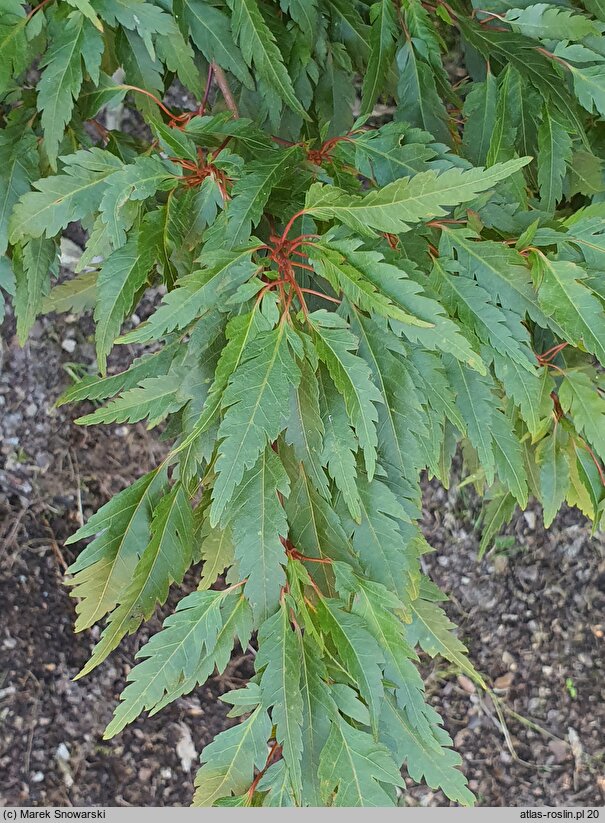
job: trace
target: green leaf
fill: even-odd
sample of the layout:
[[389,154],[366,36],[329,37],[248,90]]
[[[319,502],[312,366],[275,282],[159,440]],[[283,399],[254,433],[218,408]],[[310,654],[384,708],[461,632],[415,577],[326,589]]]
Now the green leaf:
[[271,732],[271,723],[266,711],[260,706],[241,724],[220,733],[213,742],[205,747],[201,755],[202,765],[195,778],[196,790],[192,804],[198,807],[214,805],[220,799],[241,794],[249,789],[253,781],[255,767],[260,770],[264,766],[267,755],[267,741]]
[[205,252],[203,261],[206,267],[180,279],[176,287],[166,295],[157,310],[153,313],[148,321],[120,339],[120,343],[132,343],[147,342],[164,336],[171,332],[185,327],[212,308],[222,303],[239,286],[253,276],[257,268],[250,258],[252,249],[247,248],[234,251]]
[[504,525],[511,521],[516,505],[516,500],[510,492],[496,494],[492,497],[482,511],[482,535],[478,553],[478,560],[482,559],[487,551],[491,548],[495,538],[498,534]]
[[393,233],[407,232],[416,223],[447,215],[447,208],[472,200],[480,193],[489,189],[527,164],[530,158],[522,158],[496,164],[488,169],[479,168],[467,170],[455,168],[439,174],[434,171],[427,171],[410,178],[403,178],[364,196],[350,195],[338,188],[319,184],[312,185],[307,195],[306,210],[321,220],[338,220],[363,235],[372,234],[371,230]]
[[182,0],[183,19],[188,27],[193,41],[208,61],[214,61],[224,69],[230,72],[242,83],[248,87],[252,87],[253,83],[250,73],[239,50],[235,45],[231,31],[229,16],[221,9],[199,0]]
[[11,0],[2,3],[0,21],[0,92],[4,92],[11,82],[13,76],[19,75],[28,65],[30,54],[26,33],[26,27],[28,20],[24,6],[17,0]]
[[595,111],[602,115],[605,113],[605,67],[602,65],[596,65],[585,67],[569,66],[572,73],[575,92],[580,103],[588,112],[592,113]]
[[37,174],[37,156],[35,135],[28,128],[18,135],[14,129],[6,128],[0,135],[0,256],[5,254],[8,244],[8,229],[10,216],[13,209],[20,197],[29,192],[32,178]]
[[488,342],[493,349],[503,355],[510,361],[514,361],[530,372],[533,368],[533,358],[529,345],[529,335],[522,325],[518,316],[511,312],[497,307],[491,302],[489,293],[470,277],[458,277],[453,274],[458,265],[445,261],[436,260],[433,267],[432,282],[440,294],[443,302],[451,314],[457,313],[463,327],[471,329],[482,342]]
[[127,232],[132,226],[136,217],[136,210],[131,207],[134,202],[148,199],[159,190],[167,190],[174,187],[179,180],[174,173],[176,167],[167,164],[159,158],[142,156],[136,159],[134,163],[125,166],[108,178],[100,205],[101,218],[107,227],[106,235],[113,248],[119,248],[126,242]]
[[537,293],[533,286],[529,269],[522,255],[516,250],[491,241],[481,240],[469,229],[454,229],[444,225],[442,229],[443,235],[444,249],[451,244],[455,249],[461,272],[470,277],[475,277],[480,285],[491,295],[493,302],[499,301],[502,305],[523,316],[526,314],[543,328],[551,327],[554,332],[558,333],[559,328],[540,306]]
[[150,711],[150,716],[155,715],[167,705],[183,695],[190,693],[196,686],[203,685],[216,670],[220,673],[224,672],[231,659],[234,643],[234,637],[238,638],[241,649],[246,649],[250,641],[252,630],[252,614],[245,597],[240,596],[222,601],[221,610],[223,623],[217,634],[215,645],[211,653],[195,657],[196,663],[187,679],[180,678],[167,686],[167,690],[164,696]]
[[189,678],[196,669],[200,658],[207,658],[214,650],[224,619],[223,608],[227,614],[237,605],[238,594],[232,591],[228,596],[223,592],[198,592],[186,596],[179,602],[174,613],[165,620],[161,631],[153,636],[137,653],[137,659],[143,659],[129,673],[129,684],[121,694],[121,701],[114,711],[114,716],[104,733],[104,739],[109,739],[138,717],[143,710],[152,710],[169,690],[184,679]]
[[91,658],[76,677],[80,678],[94,669],[114,650],[125,635],[133,633],[143,621],[150,618],[157,603],[165,603],[170,585],[174,582],[181,582],[191,562],[193,521],[190,505],[182,487],[178,483],[158,504],[154,512],[151,527],[151,540],[142,553],[131,576],[129,585],[120,596],[119,606],[110,614],[107,625],[93,651]]
[[399,70],[399,80],[397,88],[398,104],[398,118],[428,132],[438,140],[448,144],[451,140],[448,124],[448,115],[437,89],[434,73],[431,67],[418,57],[412,42],[406,42],[397,53],[397,63]]
[[184,374],[175,368],[163,376],[157,376],[146,378],[140,381],[138,385],[125,391],[118,397],[105,406],[94,412],[78,418],[75,422],[80,425],[95,425],[101,423],[135,423],[145,418],[149,419],[148,428],[152,428],[167,416],[179,410],[187,401],[187,397],[179,392],[184,379]]
[[96,344],[97,360],[101,374],[105,375],[107,357],[119,333],[123,321],[133,309],[135,294],[145,283],[156,256],[156,237],[142,230],[131,234],[126,244],[112,253],[101,267],[96,284],[98,297],[95,309],[96,331]]
[[118,393],[136,387],[142,379],[166,374],[176,353],[178,344],[172,344],[162,348],[156,353],[137,358],[127,370],[116,374],[104,377],[90,376],[85,377],[69,388],[62,394],[56,402],[57,407],[69,402],[78,402],[84,400],[103,400]]
[[477,450],[481,465],[485,472],[486,477],[489,484],[493,482],[495,466],[495,461],[492,443],[491,433],[496,406],[495,399],[490,381],[465,367],[456,360],[450,357],[445,361],[446,371],[451,384],[456,393],[456,403],[466,424],[467,434],[470,441]]
[[310,261],[319,275],[325,278],[337,293],[341,290],[352,303],[365,311],[377,314],[405,323],[430,328],[432,324],[418,318],[404,310],[390,299],[388,295],[380,291],[365,275],[366,271],[373,269],[375,280],[387,279],[381,270],[384,265],[382,255],[375,252],[366,252],[357,250],[360,244],[357,239],[335,240],[328,235],[326,242],[314,244]]
[[255,619],[259,621],[274,613],[278,605],[281,591],[286,579],[284,569],[287,559],[285,549],[280,539],[287,536],[288,526],[286,515],[279,496],[288,497],[289,480],[279,458],[268,445],[251,469],[244,474],[226,513],[226,525],[230,528],[235,548],[236,565],[239,579],[246,579],[244,591],[251,605]]
[[395,45],[399,29],[395,6],[390,0],[379,0],[370,7],[371,26],[369,43],[370,51],[366,72],[363,79],[361,113],[363,115],[370,114],[375,103],[384,88],[386,79],[395,56]]
[[44,313],[56,312],[60,313],[64,312],[79,313],[92,309],[96,303],[97,295],[96,283],[97,279],[97,271],[91,271],[73,278],[53,287],[42,303],[42,309]]
[[357,589],[354,604],[354,611],[362,616],[371,632],[383,650],[385,657],[384,676],[394,684],[398,707],[405,710],[413,727],[424,739],[429,747],[439,749],[434,737],[433,726],[440,720],[434,711],[426,704],[424,694],[424,684],[415,664],[418,658],[414,651],[406,641],[402,622],[390,609],[402,606],[395,599],[391,600],[374,584],[361,583]]
[[56,162],[65,127],[71,117],[75,100],[79,94],[84,76],[83,66],[94,81],[98,80],[102,54],[104,49],[104,42],[98,30],[85,16],[78,12],[73,12],[66,20],[56,21],[51,28],[51,45],[42,62],[43,71],[38,86],[37,108],[42,113],[41,122],[44,133],[45,149],[52,166],[56,167]]
[[436,751],[430,738],[426,738],[414,728],[405,711],[398,708],[393,700],[388,697],[384,701],[381,721],[384,734],[390,748],[399,763],[404,760],[409,774],[416,782],[423,780],[433,789],[441,789],[450,800],[469,807],[474,804],[475,798],[468,788],[466,779],[463,774],[457,767],[461,765],[462,759],[458,754],[447,747],[452,744],[447,733],[442,732],[440,741],[441,747]]
[[372,722],[372,728],[376,730],[384,692],[382,680],[381,668],[384,664],[383,652],[368,630],[363,620],[357,615],[344,611],[336,600],[320,599],[317,608],[318,617],[321,628],[330,636],[339,658],[345,667],[348,674],[358,686],[361,695],[368,705]]
[[464,645],[451,631],[454,627],[443,610],[435,603],[425,599],[419,598],[411,604],[412,620],[411,624],[405,626],[405,633],[409,644],[413,647],[419,644],[424,651],[433,657],[439,654],[455,665],[483,688],[485,684],[482,677],[466,656],[467,649]]
[[245,470],[253,467],[266,445],[274,441],[287,425],[290,386],[296,386],[300,378],[300,371],[292,355],[291,346],[293,339],[286,331],[285,323],[275,329],[260,333],[251,343],[238,366],[232,374],[223,396],[222,406],[225,411],[218,433],[220,443],[215,470],[217,474],[213,489],[213,500],[210,518],[212,526],[219,522],[236,488],[242,480]]
[[319,773],[324,804],[340,807],[367,806],[394,806],[393,796],[385,791],[383,784],[390,786],[400,786],[404,785],[398,769],[386,747],[375,741],[370,734],[354,728],[343,719],[332,724],[329,737],[322,751],[319,767]]
[[375,402],[381,402],[380,394],[370,379],[370,371],[366,363],[354,353],[358,346],[358,342],[343,319],[337,315],[321,310],[309,316],[309,320],[315,333],[315,343],[319,358],[325,363],[335,385],[343,397],[348,415],[364,454],[366,469],[371,480],[375,470],[377,453],[376,448],[378,443],[376,424],[378,418]]
[[562,336],[573,345],[581,344],[590,352],[596,356],[601,364],[605,364],[605,314],[602,304],[582,282],[587,276],[586,270],[571,261],[559,260],[551,260],[540,253],[534,257],[536,269],[541,281],[538,293],[541,307],[547,316],[552,316],[562,329]]
[[548,416],[552,408],[552,404],[549,396],[554,384],[546,370],[541,377],[536,369],[530,370],[502,355],[495,353],[493,363],[496,376],[503,384],[507,393],[519,407],[522,416],[530,432],[534,437],[541,431],[543,419]]
[[15,295],[15,310],[17,317],[17,335],[22,346],[27,338],[28,334],[43,306],[44,298],[50,289],[50,276],[57,273],[57,248],[54,241],[41,238],[33,238],[24,244],[22,253],[14,258],[13,263],[16,284]]
[[276,151],[264,154],[262,158],[246,165],[246,172],[235,184],[231,192],[232,198],[227,207],[227,223],[226,236],[221,240],[227,248],[235,247],[249,241],[252,228],[257,226],[262,216],[272,191],[294,167],[296,163],[300,161],[301,153],[297,146],[281,151]]
[[570,10],[543,3],[538,3],[525,8],[516,8],[509,10],[504,17],[511,25],[513,29],[529,37],[551,40],[581,40],[591,35],[599,34],[600,30],[596,23],[584,15],[580,14],[575,14]]
[[255,667],[258,672],[262,672],[260,682],[262,705],[271,711],[272,722],[275,728],[275,738],[281,747],[295,805],[300,805],[302,789],[301,761],[303,746],[302,726],[303,718],[303,698],[300,690],[302,638],[300,630],[291,627],[286,602],[282,600],[279,611],[261,626],[258,637],[259,650],[255,660]]
[[546,105],[543,111],[542,121],[538,129],[538,179],[540,190],[542,207],[547,211],[554,211],[563,194],[563,181],[572,157],[572,140],[567,130]]
[[245,62],[250,67],[254,66],[259,79],[276,100],[267,101],[274,114],[278,113],[275,102],[284,101],[295,112],[305,119],[309,119],[296,94],[282,56],[274,37],[263,17],[256,0],[226,0],[232,12],[231,27]]
[[576,429],[584,435],[601,459],[605,461],[605,400],[591,377],[583,371],[567,370],[558,392],[560,402],[564,411],[571,413]]
[[493,447],[497,473],[500,480],[511,493],[522,508],[527,507],[528,497],[528,486],[521,445],[512,428],[511,422],[503,413],[495,412],[492,418],[492,427]]
[[202,668],[210,675],[216,661],[219,672],[224,669],[225,660],[221,661],[221,642],[220,634],[228,620],[240,606],[241,594],[233,592],[198,591],[188,595],[179,602],[174,613],[167,617],[161,631],[154,635],[136,654],[137,659],[142,659],[128,675],[128,684],[121,695],[112,720],[102,736],[106,740],[117,734],[129,723],[136,719],[142,711],[155,709],[176,686],[195,675],[200,679]]
[[39,190],[24,194],[15,207],[11,221],[11,241],[15,242],[25,237],[53,237],[70,223],[80,220],[97,209],[101,199],[107,177],[120,168],[122,164],[119,158],[109,152],[96,148],[82,150],[61,159],[64,166],[63,173],[41,179],[33,183],[34,188]]
[[94,539],[78,556],[66,572],[74,577],[68,580],[68,584],[73,590],[72,594],[77,600],[76,611],[78,615],[75,627],[78,632],[91,626],[115,607],[131,582],[133,573],[144,547],[149,540],[152,512],[165,488],[166,478],[164,472],[153,470],[119,493],[89,518],[88,522],[65,542],[69,544],[96,535]]
[[497,83],[494,74],[490,71],[488,66],[485,82],[474,84],[466,98],[463,113],[467,121],[463,137],[463,144],[465,155],[475,165],[485,165],[492,135],[495,125],[497,93]]
[[359,521],[362,516],[356,483],[357,471],[355,455],[358,447],[357,440],[349,422],[344,401],[325,369],[320,367],[318,378],[322,416],[324,427],[324,446],[321,460],[340,492],[354,520]]
[[536,452],[536,458],[540,468],[540,488],[541,500],[544,511],[544,524],[547,529],[552,523],[567,494],[570,480],[568,462],[568,453],[565,448],[567,441],[567,436],[560,426],[557,426],[552,434],[550,434],[541,441]]
[[175,26],[173,19],[156,5],[139,0],[95,0],[95,4],[101,17],[111,25],[119,24],[125,28],[137,32],[143,41],[152,60],[155,56],[152,36],[157,33],[168,34]]
[[292,445],[297,459],[303,463],[306,474],[313,485],[324,498],[329,499],[328,482],[323,466],[322,455],[324,448],[324,427],[321,416],[319,401],[319,386],[317,376],[310,362],[306,359],[301,362],[301,379],[298,386],[292,388],[290,398],[290,415],[285,436],[287,444]]

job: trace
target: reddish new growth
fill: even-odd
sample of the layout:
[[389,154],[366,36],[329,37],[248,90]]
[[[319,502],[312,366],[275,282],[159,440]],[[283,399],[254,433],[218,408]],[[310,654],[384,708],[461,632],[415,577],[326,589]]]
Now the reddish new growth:
[[199,186],[207,177],[212,177],[218,188],[222,198],[225,202],[230,199],[227,186],[233,181],[223,171],[217,168],[214,162],[223,147],[221,146],[216,152],[207,154],[202,148],[197,148],[198,159],[196,163],[192,161],[180,158],[170,158],[171,161],[181,166],[185,172],[183,185],[187,188],[191,188]]
[[309,161],[315,165],[320,166],[324,163],[332,160],[332,152],[337,144],[340,142],[353,142],[349,136],[339,136],[331,138],[325,141],[319,149],[312,149],[307,151],[307,157]]
[[340,303],[340,301],[313,289],[303,288],[296,281],[295,268],[313,273],[316,271],[307,263],[308,255],[300,249],[304,246],[314,246],[313,239],[317,239],[320,235],[312,234],[302,234],[292,239],[287,238],[289,233],[296,220],[304,214],[305,209],[292,216],[281,235],[271,235],[269,239],[270,245],[266,244],[260,247],[267,250],[269,259],[276,264],[279,275],[279,279],[268,282],[259,295],[259,300],[265,292],[274,288],[278,288],[283,309],[282,322],[287,320],[294,295],[298,300],[300,307],[305,317],[309,314],[304,295],[311,294],[334,303]]

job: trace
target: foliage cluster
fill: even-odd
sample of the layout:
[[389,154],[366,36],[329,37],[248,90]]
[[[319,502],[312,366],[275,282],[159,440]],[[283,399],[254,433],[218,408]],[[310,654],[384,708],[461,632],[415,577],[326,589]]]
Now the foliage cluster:
[[[141,650],[106,736],[115,735],[144,710],[154,713],[226,667],[235,645],[257,647],[253,680],[225,697],[238,721],[203,751],[194,803],[201,805],[389,805],[397,802],[402,770],[461,804],[474,802],[441,719],[426,701],[417,654],[441,655],[482,685],[441,606],[444,596],[422,572],[421,475],[447,483],[459,445],[469,480],[484,497],[482,553],[530,495],[541,501],[547,526],[565,500],[599,523],[605,509],[605,222],[605,4],[600,0],[518,0],[226,0],[44,0],[36,7],[0,0],[0,285],[12,298],[22,341],[39,313],[94,310],[98,371],[68,389],[59,402],[95,401],[80,424],[161,423],[172,447],[164,461],[100,509],[71,539],[92,538],[69,570],[79,631],[105,620],[102,634],[81,674],[89,673],[150,616],[194,564],[201,564],[199,584]],[[75,277],[58,280],[60,234],[77,221],[89,236]],[[160,285],[167,291],[147,321],[121,336],[122,327],[147,289]],[[115,343],[150,344],[121,374],[107,372],[108,355]],[[180,111],[163,101],[176,80],[196,99],[195,109]],[[141,138],[110,127],[119,113],[144,120],[148,133]],[[378,102],[392,103],[393,119],[377,127],[371,117]]]

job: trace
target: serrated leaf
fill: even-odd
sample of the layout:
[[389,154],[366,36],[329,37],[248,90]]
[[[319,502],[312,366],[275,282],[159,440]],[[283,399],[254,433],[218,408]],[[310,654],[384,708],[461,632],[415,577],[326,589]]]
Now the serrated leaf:
[[42,308],[44,299],[50,289],[51,274],[57,274],[57,248],[54,241],[40,237],[31,239],[25,243],[21,253],[13,259],[16,286],[15,291],[15,310],[17,318],[17,336],[22,346],[25,342],[29,332]]
[[435,603],[418,597],[410,606],[412,614],[412,622],[405,626],[405,633],[408,641],[413,648],[418,643],[424,651],[433,657],[439,654],[454,664],[482,687],[485,688],[483,678],[466,656],[467,649],[452,631],[455,627],[450,621],[444,611]]
[[91,413],[79,418],[75,422],[80,425],[95,425],[101,423],[135,423],[148,417],[148,427],[152,428],[167,416],[179,410],[187,401],[187,397],[179,392],[184,380],[184,374],[177,369],[173,369],[165,375],[145,378],[132,388],[125,391],[105,406]]
[[29,192],[32,178],[37,174],[37,160],[36,141],[33,132],[28,129],[18,136],[14,129],[6,128],[0,136],[0,256],[5,254],[8,244],[8,234],[9,220],[13,209],[20,197]]
[[576,429],[584,435],[601,459],[605,461],[605,400],[595,384],[594,380],[586,373],[569,369],[557,393],[563,410],[571,414]]
[[429,328],[431,324],[405,311],[390,299],[388,295],[377,289],[373,282],[365,277],[367,270],[374,270],[376,280],[386,279],[387,274],[380,271],[384,264],[382,254],[357,250],[360,242],[356,239],[333,240],[329,235],[325,243],[315,243],[309,259],[319,275],[325,278],[337,293],[342,290],[351,303],[366,311],[388,317],[403,323]]
[[251,786],[254,776],[254,768],[260,769],[264,766],[267,755],[267,743],[271,730],[271,723],[266,711],[259,705],[249,717],[237,726],[222,732],[202,751],[201,758],[203,764],[196,776],[195,782],[196,790],[192,804],[198,807],[215,805],[218,800],[243,793]]
[[98,299],[95,309],[96,331],[96,348],[98,365],[102,376],[106,371],[107,357],[119,333],[122,323],[133,308],[135,294],[144,283],[155,260],[157,250],[156,237],[142,230],[131,234],[126,244],[114,251],[102,265],[96,283]]
[[115,709],[113,718],[104,733],[104,739],[110,739],[136,718],[144,709],[151,710],[175,684],[191,676],[198,664],[199,659],[211,655],[214,650],[224,617],[221,611],[225,598],[229,597],[232,609],[237,603],[238,593],[227,595],[223,592],[203,592],[197,591],[180,600],[174,613],[165,620],[161,631],[153,636],[137,653],[137,659],[143,659],[129,673],[129,683],[121,694],[120,703]]
[[403,781],[396,765],[387,749],[383,744],[375,742],[371,735],[354,728],[342,719],[332,724],[330,735],[322,751],[319,768],[322,793],[325,804],[340,807],[367,806],[394,806],[393,798],[383,789],[383,784],[390,786],[403,786]]
[[452,386],[456,392],[456,403],[466,424],[467,434],[470,441],[477,450],[481,464],[484,470],[489,484],[493,482],[495,466],[495,462],[492,444],[491,433],[495,411],[495,398],[490,381],[464,366],[451,357],[445,361],[446,371]]
[[177,287],[167,294],[158,308],[147,322],[123,337],[121,343],[146,342],[161,337],[175,330],[183,328],[224,299],[240,285],[252,277],[257,268],[250,258],[252,249],[246,248],[235,251],[219,251],[206,253],[203,260],[205,267],[183,278],[177,283]]
[[325,499],[329,499],[328,482],[323,466],[322,455],[324,448],[323,435],[324,431],[319,402],[319,387],[316,373],[306,358],[301,364],[301,379],[298,386],[292,388],[290,398],[290,413],[285,438],[287,443],[293,447],[297,459],[303,463],[306,474],[316,489]]
[[358,686],[361,695],[368,705],[373,729],[377,728],[380,706],[384,692],[381,671],[384,661],[384,656],[379,646],[366,627],[364,622],[359,616],[344,611],[338,601],[329,599],[321,599],[317,607],[318,617],[321,627],[331,638],[338,655],[350,676]]
[[227,207],[227,223],[226,236],[221,240],[228,249],[248,242],[253,227],[258,225],[272,191],[300,159],[301,153],[297,146],[282,151],[266,152],[263,157],[246,165],[246,172],[235,184],[231,192],[232,198]]
[[379,392],[371,381],[369,366],[353,352],[358,348],[358,342],[344,321],[337,315],[322,310],[309,315],[309,320],[315,332],[315,343],[319,357],[325,364],[335,385],[343,396],[348,415],[364,454],[366,468],[370,480],[375,472],[377,439],[376,424],[378,418],[375,402],[382,402]]
[[69,388],[62,394],[56,402],[57,407],[69,402],[78,402],[84,400],[102,400],[134,387],[144,378],[166,374],[176,353],[178,344],[172,344],[164,347],[156,353],[137,358],[128,369],[122,372],[104,377],[90,376],[85,377]]
[[107,625],[93,651],[90,659],[78,674],[77,679],[93,670],[114,650],[125,635],[134,632],[144,620],[149,619],[158,603],[165,603],[171,583],[181,581],[191,562],[193,521],[190,505],[182,487],[177,484],[158,504],[154,512],[151,527],[151,540],[141,555],[133,572],[127,589],[121,594],[119,606],[111,613]]
[[233,538],[237,568],[240,579],[246,579],[244,591],[251,605],[255,618],[260,621],[274,613],[278,605],[280,593],[286,579],[284,569],[287,559],[285,549],[280,538],[287,536],[288,526],[286,516],[279,496],[287,497],[289,492],[289,480],[279,458],[268,445],[259,456],[255,464],[243,476],[236,490],[225,516]]
[[52,166],[56,167],[56,161],[64,130],[71,117],[75,100],[78,96],[84,76],[83,65],[93,80],[98,79],[104,42],[97,28],[82,14],[76,11],[71,14],[66,21],[62,20],[51,27],[51,45],[42,62],[43,71],[38,86],[37,108],[40,112],[46,151]]
[[515,30],[519,31],[524,35],[538,39],[557,40],[581,40],[588,36],[600,33],[599,29],[595,23],[584,15],[574,13],[570,10],[545,3],[536,3],[524,8],[515,8],[507,11],[505,18]]
[[11,221],[11,241],[15,242],[24,237],[53,237],[70,223],[78,221],[97,209],[104,189],[106,179],[122,165],[120,159],[109,152],[96,148],[83,150],[61,158],[64,168],[61,174],[43,178],[33,183],[34,188],[39,190],[24,194],[15,207]]
[[283,58],[272,33],[267,25],[255,0],[226,0],[232,12],[231,27],[245,61],[249,67],[254,67],[261,81],[281,100],[304,119],[309,118],[297,97],[290,77],[284,64]]
[[107,179],[103,196],[100,205],[101,220],[107,225],[106,235],[111,246],[116,249],[125,244],[127,233],[132,226],[136,217],[136,208],[131,208],[135,202],[148,199],[159,190],[167,190],[176,186],[178,178],[173,172],[177,169],[159,158],[142,156],[113,174]]
[[240,52],[235,45],[231,31],[229,17],[223,10],[206,3],[202,3],[197,0],[182,0],[183,17],[191,33],[191,38],[208,61],[214,61],[224,69],[230,72],[247,87],[251,87],[253,81]]
[[525,166],[530,158],[522,158],[494,165],[487,169],[480,168],[465,170],[454,168],[439,174],[433,171],[427,171],[410,178],[403,178],[364,196],[350,195],[335,187],[314,184],[307,193],[306,210],[322,221],[336,219],[363,235],[372,234],[371,229],[391,233],[406,232],[416,223],[447,215],[446,208],[469,201]]
[[554,431],[542,440],[537,449],[536,458],[540,468],[540,486],[541,500],[544,511],[544,522],[546,529],[551,525],[561,505],[565,499],[569,485],[568,453],[565,448],[567,441],[567,436],[560,426],[557,426]]
[[492,429],[493,449],[498,477],[503,484],[511,493],[522,508],[527,507],[528,497],[528,486],[521,445],[512,428],[511,421],[503,414],[496,411],[492,418]]
[[545,313],[559,324],[566,340],[576,346],[580,343],[589,351],[596,356],[601,364],[605,364],[605,312],[601,303],[582,282],[587,276],[585,269],[570,261],[550,259],[541,254],[535,260],[541,282],[538,292],[540,304]]
[[88,522],[65,542],[70,543],[96,535],[95,539],[82,551],[66,572],[74,577],[67,582],[78,601],[76,606],[77,618],[75,628],[80,631],[89,627],[114,608],[128,587],[142,551],[149,539],[152,512],[166,484],[165,473],[153,470],[119,493],[89,518]]
[[434,789],[440,788],[450,800],[470,807],[474,804],[475,798],[468,788],[465,776],[457,767],[461,765],[462,759],[458,754],[446,747],[452,743],[445,731],[440,738],[441,747],[437,752],[430,744],[428,740],[414,728],[403,710],[397,708],[393,700],[388,696],[383,705],[382,727],[389,746],[399,762],[403,760],[412,779],[418,781],[424,779],[429,786]]
[[218,523],[226,509],[235,489],[241,481],[246,469],[251,469],[267,444],[273,442],[287,425],[290,386],[296,386],[300,378],[300,371],[292,355],[291,343],[284,323],[276,329],[261,333],[252,341],[241,362],[233,373],[223,396],[222,406],[226,410],[217,435],[220,440],[218,458],[215,466],[216,478],[213,489],[213,500],[210,519],[212,525]]
[[379,0],[370,7],[370,16],[371,26],[369,43],[370,51],[366,71],[363,79],[361,112],[362,116],[370,113],[376,101],[384,88],[386,78],[394,58],[396,40],[399,30],[395,7],[391,0]]
[[288,772],[288,778],[296,805],[300,805],[302,786],[301,761],[303,748],[302,726],[303,718],[303,699],[300,691],[302,639],[301,630],[291,627],[286,604],[283,600],[278,612],[261,626],[258,637],[259,649],[255,661],[256,670],[262,672],[260,680],[261,696],[261,705],[271,710],[272,721],[275,728],[275,739],[282,748],[283,759]]
[[546,105],[543,111],[542,121],[538,129],[538,179],[540,190],[542,206],[547,211],[554,211],[557,203],[561,200],[563,191],[563,182],[567,169],[572,157],[572,140],[566,128],[560,123]]
[[495,538],[505,524],[509,522],[515,510],[516,504],[515,497],[509,492],[503,492],[492,497],[482,511],[482,534],[478,552],[478,560],[482,559],[487,551],[491,548]]
[[48,295],[43,299],[42,308],[43,313],[58,312],[72,312],[77,314],[93,308],[96,302],[97,296],[96,282],[97,278],[97,271],[92,271],[80,275],[53,287]]

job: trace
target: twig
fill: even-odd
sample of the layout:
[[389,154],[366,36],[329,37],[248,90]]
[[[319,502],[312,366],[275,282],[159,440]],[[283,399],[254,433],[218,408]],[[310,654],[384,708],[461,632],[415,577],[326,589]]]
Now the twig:
[[239,119],[239,113],[238,108],[230,88],[228,81],[222,68],[213,62],[212,67],[217,84],[220,89],[228,109],[232,112],[234,118]]

